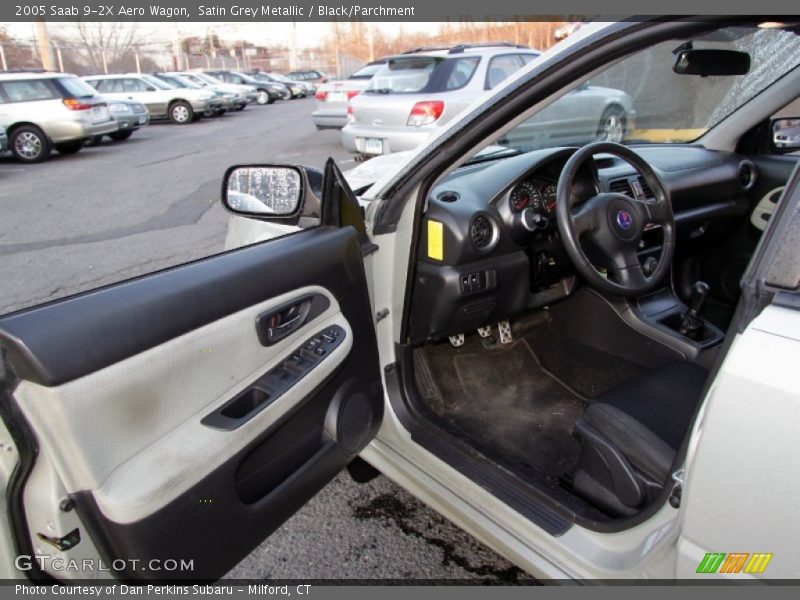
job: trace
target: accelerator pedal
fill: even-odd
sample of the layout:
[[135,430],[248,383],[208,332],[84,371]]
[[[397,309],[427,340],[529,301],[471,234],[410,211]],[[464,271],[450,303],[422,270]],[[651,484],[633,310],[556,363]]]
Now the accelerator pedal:
[[509,319],[505,320],[498,323],[498,328],[500,340],[501,344],[509,344],[513,342],[513,336]]

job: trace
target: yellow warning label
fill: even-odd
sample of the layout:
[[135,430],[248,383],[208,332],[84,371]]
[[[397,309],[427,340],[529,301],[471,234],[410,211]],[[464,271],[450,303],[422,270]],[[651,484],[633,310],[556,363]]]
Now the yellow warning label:
[[444,257],[443,223],[433,220],[428,220],[428,227],[427,231],[428,243],[428,256],[432,259],[442,261]]

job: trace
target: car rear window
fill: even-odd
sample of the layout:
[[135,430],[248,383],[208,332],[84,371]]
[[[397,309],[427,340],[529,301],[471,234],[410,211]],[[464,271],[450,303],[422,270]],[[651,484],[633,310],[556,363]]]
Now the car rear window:
[[379,71],[380,71],[384,64],[376,64],[372,65],[367,65],[356,71],[356,72],[349,76],[349,79],[370,79]]
[[46,80],[33,80],[6,81],[1,85],[6,97],[9,102],[22,102],[47,100],[57,98],[58,94],[50,82]]
[[59,78],[58,80],[62,87],[66,90],[68,94],[76,98],[91,97],[95,96],[96,94],[95,90],[84,81],[76,77],[65,77],[63,78]]
[[391,59],[374,75],[365,91],[369,93],[435,93],[460,89],[468,84],[480,61],[479,57],[448,58],[436,56],[409,56]]

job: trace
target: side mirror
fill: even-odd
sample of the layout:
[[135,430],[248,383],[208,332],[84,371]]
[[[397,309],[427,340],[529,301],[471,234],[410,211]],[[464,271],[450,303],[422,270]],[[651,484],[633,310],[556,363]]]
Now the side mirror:
[[227,169],[223,180],[222,191],[222,202],[227,210],[237,215],[263,220],[297,224],[302,217],[319,218],[319,212],[322,181],[322,173],[315,169],[290,165],[237,165]]
[[800,150],[800,117],[793,117],[791,118],[782,118],[774,119],[771,126],[772,142],[776,150],[780,152],[791,152],[796,150]]
[[673,69],[676,74],[694,75],[703,77],[710,76],[727,76],[744,75],[748,73],[750,68],[750,55],[746,52],[718,49],[679,49],[675,52],[676,58]]

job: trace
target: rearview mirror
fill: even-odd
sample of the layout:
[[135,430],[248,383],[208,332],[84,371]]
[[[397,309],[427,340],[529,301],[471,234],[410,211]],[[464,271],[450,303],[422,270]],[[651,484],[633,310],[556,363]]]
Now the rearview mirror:
[[231,212],[244,216],[279,218],[291,218],[298,214],[303,196],[303,180],[300,169],[290,166],[275,166],[234,166],[226,171],[223,184],[223,203]]
[[792,118],[779,118],[772,121],[772,138],[775,148],[783,152],[789,152],[800,149],[800,117],[794,117]]
[[748,74],[750,67],[750,55],[745,52],[731,50],[711,49],[685,49],[676,51],[676,59],[673,69],[676,74],[695,75],[703,77],[710,76],[731,76]]

